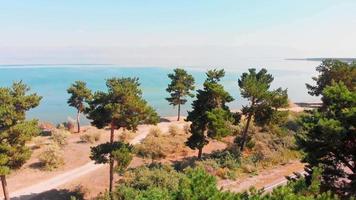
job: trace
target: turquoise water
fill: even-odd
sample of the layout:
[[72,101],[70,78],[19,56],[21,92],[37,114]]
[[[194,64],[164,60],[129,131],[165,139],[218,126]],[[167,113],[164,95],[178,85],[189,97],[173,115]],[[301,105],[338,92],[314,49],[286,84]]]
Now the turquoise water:
[[[105,90],[105,79],[112,77],[138,77],[140,81],[144,97],[157,111],[162,116],[169,116],[176,115],[176,109],[169,105],[165,98],[168,95],[165,90],[169,81],[166,75],[173,70],[169,68],[151,67],[122,67],[111,65],[48,65],[34,66],[4,66],[0,67],[0,86],[9,86],[12,82],[21,80],[31,87],[31,91],[43,96],[40,106],[29,112],[28,117],[56,123],[66,121],[70,118],[74,118],[75,114],[75,110],[67,105],[66,101],[69,97],[66,90],[70,84],[77,80],[81,80],[86,81],[88,85],[93,91],[100,90]],[[305,82],[311,82],[311,76],[315,73],[314,67],[301,70],[291,70],[269,69],[269,72],[273,74],[275,78],[273,87],[281,86],[288,89],[290,99],[297,102],[304,101],[315,101],[316,99],[308,95],[305,86]],[[240,98],[237,82],[239,75],[247,69],[240,69],[228,70],[225,77],[222,81],[226,89],[234,96],[235,101],[229,105],[232,108],[239,108],[247,102]],[[205,77],[205,70],[197,69],[187,69],[196,79],[197,88],[201,88]],[[182,109],[182,114],[185,115],[190,108],[191,99]]]

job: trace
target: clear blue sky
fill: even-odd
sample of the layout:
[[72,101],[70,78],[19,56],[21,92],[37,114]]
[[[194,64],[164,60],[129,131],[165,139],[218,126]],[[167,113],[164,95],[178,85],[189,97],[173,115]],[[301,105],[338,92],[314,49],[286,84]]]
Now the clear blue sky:
[[186,59],[186,64],[190,65],[199,64],[198,58],[203,59],[217,49],[228,54],[239,55],[243,57],[312,57],[321,56],[356,57],[356,0],[348,0],[219,0],[128,0],[124,1],[116,0],[63,0],[59,1],[47,0],[16,0],[12,1],[0,0],[1,9],[0,16],[0,63],[47,62],[112,62],[129,65],[141,64],[146,61],[149,65],[158,64],[176,64],[178,60]]

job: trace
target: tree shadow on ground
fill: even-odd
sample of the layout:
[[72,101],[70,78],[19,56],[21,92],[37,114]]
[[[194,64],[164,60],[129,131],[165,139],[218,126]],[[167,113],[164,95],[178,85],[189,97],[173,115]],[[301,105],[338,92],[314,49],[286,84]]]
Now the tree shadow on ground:
[[30,168],[35,169],[42,169],[43,167],[43,162],[42,164],[39,160],[38,162],[31,163],[29,166]]
[[195,167],[197,161],[202,161],[210,157],[212,155],[210,154],[204,153],[203,152],[201,160],[200,158],[199,160],[197,156],[184,157],[183,159],[177,160],[171,160],[173,166],[175,170],[180,171],[181,171],[187,168],[188,167]]
[[84,200],[84,193],[79,189],[72,190],[64,189],[55,189],[47,191],[42,193],[37,194],[23,195],[18,197],[14,197],[10,199],[13,200],[69,200],[72,198],[76,200]]

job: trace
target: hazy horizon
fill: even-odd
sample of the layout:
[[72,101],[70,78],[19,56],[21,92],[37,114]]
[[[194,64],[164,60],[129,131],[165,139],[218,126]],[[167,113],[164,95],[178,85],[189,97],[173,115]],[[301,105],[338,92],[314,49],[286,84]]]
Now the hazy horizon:
[[356,1],[348,0],[341,1],[325,0],[317,0],[313,1],[303,0],[297,2],[274,0],[266,2],[262,1],[233,1],[229,0],[217,1],[166,1],[156,0],[144,3],[140,1],[107,1],[103,2],[91,1],[71,1],[67,0],[56,2],[45,0],[35,0],[29,4],[25,1],[2,1],[2,11],[0,15],[1,32],[0,37],[0,64],[34,64],[41,63],[50,64],[73,63],[111,63],[123,66],[208,66],[216,65],[229,67],[259,64],[254,60],[279,60],[287,58],[326,57],[355,57],[356,47],[352,45],[356,43],[355,33],[356,29],[353,25],[356,21]]

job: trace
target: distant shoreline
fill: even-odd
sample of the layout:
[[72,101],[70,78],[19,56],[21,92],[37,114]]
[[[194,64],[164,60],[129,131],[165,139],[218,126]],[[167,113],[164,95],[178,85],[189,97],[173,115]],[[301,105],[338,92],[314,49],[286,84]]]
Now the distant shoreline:
[[320,58],[287,58],[284,60],[288,60],[303,61],[312,61],[321,62],[321,61],[329,59],[334,60],[339,60],[345,62],[351,63],[352,62],[356,62],[356,58],[334,58],[322,57]]

